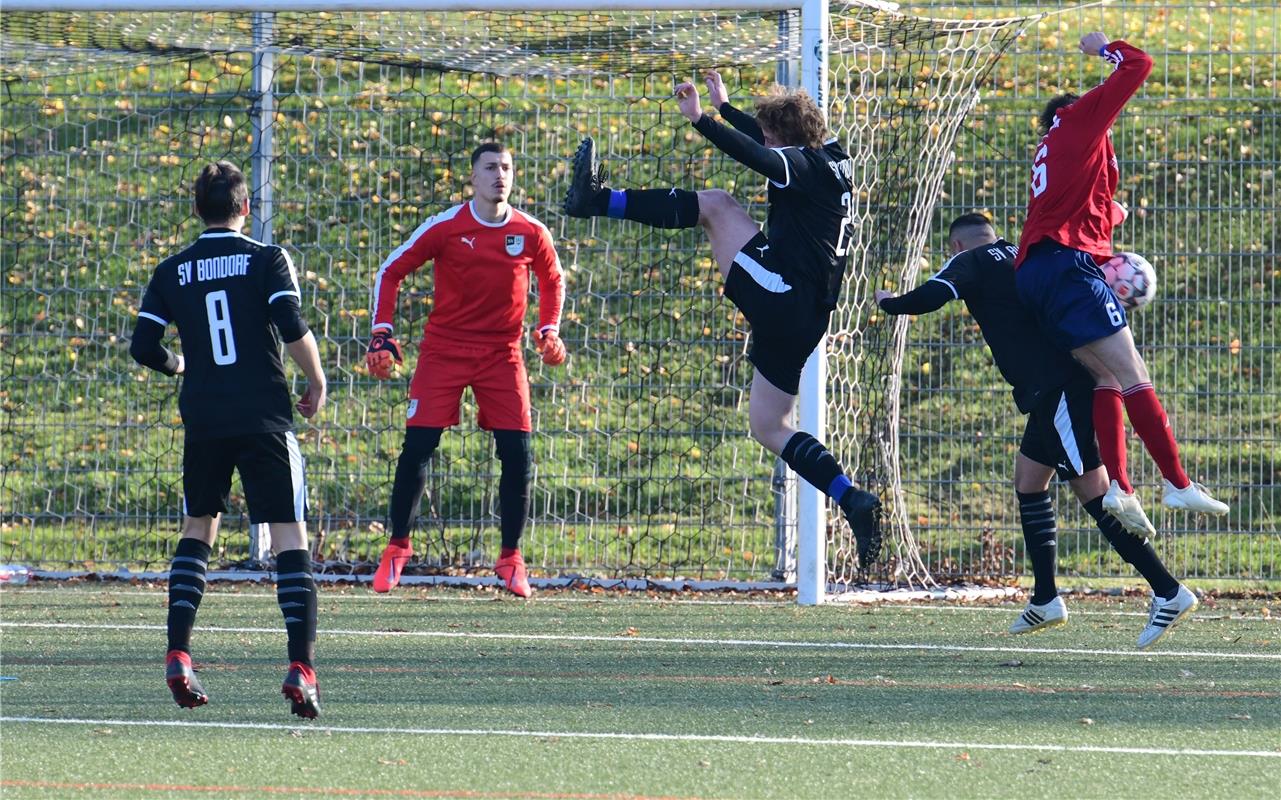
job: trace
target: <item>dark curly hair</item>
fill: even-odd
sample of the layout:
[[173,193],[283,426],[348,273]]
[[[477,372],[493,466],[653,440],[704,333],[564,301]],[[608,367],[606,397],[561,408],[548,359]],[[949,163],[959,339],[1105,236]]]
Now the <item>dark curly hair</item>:
[[1060,109],[1069,105],[1078,100],[1079,96],[1073,93],[1065,93],[1055,97],[1048,101],[1038,118],[1038,126],[1042,135],[1047,134],[1053,125],[1056,114]]

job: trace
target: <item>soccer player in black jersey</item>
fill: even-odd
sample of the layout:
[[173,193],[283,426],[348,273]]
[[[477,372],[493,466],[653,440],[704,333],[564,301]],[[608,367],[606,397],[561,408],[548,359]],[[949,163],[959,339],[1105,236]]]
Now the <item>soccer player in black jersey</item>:
[[796,473],[836,501],[846,516],[857,541],[861,566],[868,567],[881,550],[880,503],[876,495],[854,486],[829,450],[811,435],[794,429],[792,419],[803,365],[826,332],[841,289],[847,264],[846,248],[850,225],[853,162],[835,138],[827,138],[822,112],[806,92],[779,90],[757,101],[755,117],[732,106],[720,75],[713,71],[705,75],[712,103],[734,128],[726,127],[702,111],[698,88],[688,81],[675,89],[680,111],[705,138],[731,157],[768,179],[768,210],[765,233],[732,196],[723,190],[688,191],[677,188],[614,191],[602,185],[592,138],[584,139],[576,154],[564,211],[574,217],[609,216],[663,228],[704,228],[725,282],[725,295],[741,310],[751,327],[752,341],[748,356],[756,369],[750,390],[749,418],[752,435],[769,450],[781,456]]
[[[178,402],[185,430],[183,468],[184,524],[170,570],[166,681],[178,705],[192,709],[209,701],[191,667],[190,636],[206,584],[206,569],[222,511],[226,511],[233,469],[239,470],[252,523],[267,523],[277,560],[277,593],[288,636],[289,667],[282,689],[296,715],[312,719],[319,713],[318,688],[313,666],[317,619],[317,599],[305,526],[305,492],[302,457],[294,434],[290,398],[280,351],[280,341],[309,382],[296,407],[305,418],[317,414],[326,401],[326,383],[315,340],[301,315],[300,292],[294,267],[286,250],[250,239],[239,232],[250,210],[245,177],[235,165],[222,161],[205,166],[195,182],[195,209],[208,228],[191,246],[158,264],[141,302],[130,350],[135,361],[167,375],[184,375]],[[176,326],[184,353],[177,355],[160,343],[170,323]]]
[[[1102,502],[1110,484],[1095,441],[1092,411],[1094,382],[1088,371],[1041,332],[1031,310],[1020,302],[1015,282],[1016,246],[997,236],[988,218],[980,214],[965,214],[952,221],[948,238],[953,257],[928,281],[900,297],[879,289],[874,296],[886,313],[919,315],[935,311],[954,299],[962,299],[979,328],[1005,381],[1012,386],[1015,405],[1028,418],[1015,466],[1014,480],[1026,548],[1034,573],[1034,592],[1027,607],[1010,628],[1011,633],[1028,633],[1066,622],[1067,611],[1055,583],[1057,532],[1049,485],[1055,473],[1069,484],[1106,539],[1122,557],[1136,568],[1149,583],[1155,596],[1170,599],[1185,593],[1195,608],[1195,596],[1168,573],[1147,539],[1130,534],[1118,520],[1104,510]],[[1183,614],[1169,620],[1155,614],[1138,638],[1140,649],[1154,644]]]

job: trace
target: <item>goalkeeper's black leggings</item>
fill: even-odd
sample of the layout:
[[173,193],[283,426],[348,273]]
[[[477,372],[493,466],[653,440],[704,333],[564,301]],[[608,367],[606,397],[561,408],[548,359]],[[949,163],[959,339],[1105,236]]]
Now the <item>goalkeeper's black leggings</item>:
[[[532,468],[531,436],[527,431],[494,430],[495,449],[501,465],[499,491],[502,547],[517,548],[525,527],[529,508],[529,491]],[[397,465],[391,498],[390,523],[392,538],[406,538],[410,536],[426,485],[428,464],[440,442],[443,428],[407,427],[404,443]]]

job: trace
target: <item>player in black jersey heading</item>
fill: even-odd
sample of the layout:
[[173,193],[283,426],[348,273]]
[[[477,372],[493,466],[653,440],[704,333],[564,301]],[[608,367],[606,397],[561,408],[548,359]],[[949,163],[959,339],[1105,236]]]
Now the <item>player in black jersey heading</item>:
[[[282,688],[296,715],[313,719],[319,712],[318,688],[313,667],[317,619],[317,599],[305,526],[305,490],[302,458],[293,429],[291,403],[280,351],[280,341],[309,381],[296,409],[308,419],[318,413],[326,401],[326,383],[315,340],[301,315],[300,293],[294,266],[285,250],[258,242],[239,233],[250,210],[245,178],[236,166],[224,161],[207,165],[195,181],[195,209],[208,228],[191,246],[157,265],[142,301],[129,352],[137,362],[168,375],[184,375],[178,402],[185,430],[183,465],[184,524],[170,570],[166,680],[178,705],[192,709],[209,701],[191,667],[190,635],[204,591],[207,565],[222,511],[226,511],[233,469],[239,470],[252,523],[267,523],[277,560],[277,593],[288,636],[289,669]],[[184,354],[173,354],[160,342],[171,322],[177,327]]]
[[982,333],[1001,375],[1012,386],[1015,404],[1028,418],[1015,466],[1014,480],[1027,552],[1033,568],[1035,584],[1029,605],[1010,628],[1011,633],[1027,633],[1067,622],[1067,610],[1056,588],[1057,529],[1048,485],[1055,473],[1069,484],[1112,547],[1149,582],[1155,597],[1171,600],[1185,594],[1192,605],[1171,620],[1155,614],[1139,636],[1138,647],[1150,647],[1196,604],[1195,596],[1167,572],[1148,540],[1131,535],[1116,518],[1104,511],[1102,501],[1110,486],[1095,440],[1092,411],[1094,379],[1079,363],[1042,333],[1032,312],[1020,302],[1015,282],[1016,246],[997,236],[987,216],[967,213],[952,221],[948,238],[953,257],[928,281],[900,297],[881,289],[874,294],[879,305],[886,313],[919,315],[937,310],[953,299],[963,300]]
[[725,283],[725,295],[741,310],[751,327],[752,341],[748,356],[756,368],[750,391],[749,417],[752,436],[781,458],[799,475],[837,502],[849,521],[857,541],[861,566],[868,567],[881,550],[880,503],[876,495],[854,486],[829,450],[811,435],[794,429],[792,419],[803,365],[826,332],[842,286],[847,263],[847,240],[850,224],[853,161],[834,138],[827,138],[821,109],[804,91],[779,90],[756,102],[756,117],[732,107],[721,77],[714,70],[705,76],[712,103],[735,128],[724,126],[702,111],[698,88],[688,81],[675,89],[680,111],[703,136],[732,158],[768,179],[768,210],[765,233],[732,196],[723,190],[690,191],[674,188],[611,191],[600,178],[593,139],[584,139],[575,156],[571,184],[564,206],[567,215],[583,218],[602,216],[631,220],[661,228],[704,228]]

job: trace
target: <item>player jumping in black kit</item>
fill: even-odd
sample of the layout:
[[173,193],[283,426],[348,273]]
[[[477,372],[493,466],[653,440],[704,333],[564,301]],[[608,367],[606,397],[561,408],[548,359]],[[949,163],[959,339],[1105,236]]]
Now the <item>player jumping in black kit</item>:
[[702,112],[697,86],[687,81],[675,89],[680,111],[703,136],[732,158],[767,178],[769,207],[765,234],[731,195],[722,190],[689,191],[680,189],[610,190],[600,180],[593,139],[584,139],[575,156],[571,185],[564,204],[567,215],[582,218],[602,216],[631,220],[661,228],[704,228],[725,283],[725,295],[740,309],[751,326],[752,340],[749,357],[756,369],[750,390],[749,417],[752,436],[788,463],[795,472],[837,502],[856,536],[860,564],[865,568],[878,558],[881,548],[880,503],[876,495],[854,486],[829,450],[808,433],[795,430],[791,422],[804,363],[827,331],[830,316],[839,296],[847,264],[846,241],[850,224],[852,160],[834,138],[827,139],[822,113],[807,93],[779,91],[757,101],[755,117],[733,107],[718,72],[705,75],[712,103],[737,130],[726,127]]
[[[300,313],[300,292],[294,267],[286,251],[239,234],[249,212],[248,190],[242,172],[228,161],[206,165],[195,182],[195,208],[208,228],[190,247],[158,264],[142,300],[129,352],[137,362],[168,375],[184,375],[178,402],[185,430],[183,465],[183,534],[176,548],[170,572],[166,681],[178,705],[192,709],[209,701],[191,666],[190,636],[206,584],[206,570],[222,512],[226,511],[233,470],[239,470],[252,523],[267,523],[277,560],[277,595],[288,636],[289,667],[282,689],[296,715],[313,719],[319,712],[318,687],[313,667],[317,620],[317,598],[305,527],[305,490],[302,458],[294,432],[290,397],[280,352],[280,340],[309,382],[296,408],[308,419],[318,413],[326,401],[326,384],[315,340]],[[175,324],[185,353],[174,354],[160,343],[170,323]]]
[[[1026,609],[1011,626],[1010,633],[1028,633],[1067,622],[1067,609],[1056,588],[1057,527],[1048,483],[1055,473],[1067,482],[1113,548],[1148,581],[1156,597],[1174,597],[1182,593],[1195,598],[1170,575],[1146,538],[1130,534],[1102,505],[1110,484],[1096,445],[1092,413],[1094,381],[1090,373],[1041,331],[1031,310],[1020,302],[1015,281],[1016,246],[997,236],[987,217],[968,213],[951,222],[948,241],[954,255],[933,278],[900,297],[879,289],[874,297],[886,313],[921,315],[937,310],[953,299],[962,299],[978,326],[1005,381],[1012,386],[1015,405],[1028,418],[1015,466],[1014,481],[1027,553],[1034,572],[1034,592]],[[1139,636],[1138,647],[1150,647],[1178,621],[1152,617]]]

